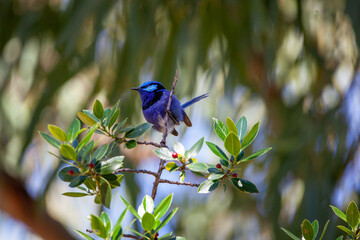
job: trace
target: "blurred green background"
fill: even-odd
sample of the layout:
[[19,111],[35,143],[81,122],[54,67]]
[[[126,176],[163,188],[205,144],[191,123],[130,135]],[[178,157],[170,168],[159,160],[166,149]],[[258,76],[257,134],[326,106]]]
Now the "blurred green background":
[[[0,194],[0,239],[38,239],[38,232],[31,221],[22,223],[24,208],[47,213],[52,221],[61,223],[72,235],[75,228],[83,231],[90,226],[85,216],[101,211],[90,199],[70,199],[60,194],[69,188],[58,180],[55,175],[61,163],[46,151],[55,151],[38,136],[38,130],[47,131],[47,124],[56,124],[66,129],[80,109],[92,106],[95,99],[99,99],[107,106],[112,106],[121,97],[121,116],[133,123],[144,121],[139,95],[129,90],[144,81],[153,79],[161,82],[170,90],[176,69],[180,70],[176,94],[182,102],[202,93],[210,92],[210,97],[198,103],[187,110],[193,122],[193,128],[181,128],[180,136],[168,141],[181,141],[188,147],[201,137],[215,141],[211,126],[213,117],[223,120],[228,116],[236,120],[245,115],[251,125],[260,120],[261,129],[252,151],[271,145],[273,150],[261,158],[252,162],[243,170],[242,175],[256,183],[260,191],[257,195],[244,194],[230,188],[224,193],[222,189],[211,194],[198,196],[195,189],[161,186],[162,197],[174,191],[179,211],[169,230],[188,239],[288,239],[279,227],[284,227],[300,236],[300,224],[304,218],[319,220],[321,230],[327,219],[331,220],[325,239],[333,239],[340,234],[335,227],[338,223],[329,206],[331,204],[343,209],[352,200],[359,202],[360,164],[360,83],[359,60],[360,22],[360,0],[254,0],[250,1],[222,0],[179,1],[175,0],[102,0],[0,0]],[[125,183],[120,193],[135,202],[145,194],[150,194],[149,180],[128,174]],[[158,163],[151,151],[150,146],[119,152],[125,154],[129,165],[156,169]],[[199,161],[215,161],[214,157],[205,147]],[[27,193],[35,202],[31,206],[16,202]],[[110,210],[115,220],[121,212],[123,206],[114,204]],[[159,140],[161,135],[153,131],[146,136],[147,140]],[[9,206],[6,199],[16,195]],[[42,224],[39,229],[47,229],[48,225]],[[188,181],[199,181],[190,177]]]

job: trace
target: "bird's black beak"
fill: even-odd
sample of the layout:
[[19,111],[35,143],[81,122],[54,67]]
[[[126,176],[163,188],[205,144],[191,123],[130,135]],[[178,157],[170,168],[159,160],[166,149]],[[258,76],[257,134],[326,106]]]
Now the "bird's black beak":
[[138,88],[134,87],[136,88],[132,88],[130,89],[138,91],[140,89]]

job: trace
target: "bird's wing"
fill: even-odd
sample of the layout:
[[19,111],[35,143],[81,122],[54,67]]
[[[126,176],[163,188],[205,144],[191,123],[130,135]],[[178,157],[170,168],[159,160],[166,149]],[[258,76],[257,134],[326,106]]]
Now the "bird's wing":
[[179,123],[176,119],[174,115],[170,110],[168,113],[168,114],[170,118],[174,121],[175,125],[179,125]]
[[184,123],[189,127],[193,126],[192,125],[191,121],[185,112],[184,113]]

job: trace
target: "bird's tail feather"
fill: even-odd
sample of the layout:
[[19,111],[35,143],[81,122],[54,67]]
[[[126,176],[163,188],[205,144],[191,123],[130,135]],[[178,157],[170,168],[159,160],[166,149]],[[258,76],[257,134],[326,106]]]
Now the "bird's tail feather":
[[207,94],[204,94],[194,98],[187,102],[182,105],[183,108],[185,108],[195,103],[195,102],[199,102],[198,101],[205,98],[209,96],[209,93],[205,93]]

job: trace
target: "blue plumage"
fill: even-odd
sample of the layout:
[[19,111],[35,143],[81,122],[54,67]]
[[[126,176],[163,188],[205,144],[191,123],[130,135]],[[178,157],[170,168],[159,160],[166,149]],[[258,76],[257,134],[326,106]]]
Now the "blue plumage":
[[[149,123],[153,124],[153,128],[158,131],[163,132],[165,124],[164,120],[165,116],[165,110],[167,106],[169,99],[170,93],[161,83],[154,81],[147,81],[142,84],[137,88],[131,88],[139,92],[142,102],[142,106],[143,114],[145,118]],[[179,101],[174,94],[172,97],[172,101],[170,106],[170,110],[168,124],[168,128],[171,133],[177,137],[178,133],[175,129],[175,125],[179,125],[183,121],[187,126],[191,127],[192,123],[183,109],[208,96],[208,92],[191,100],[181,105]]]

